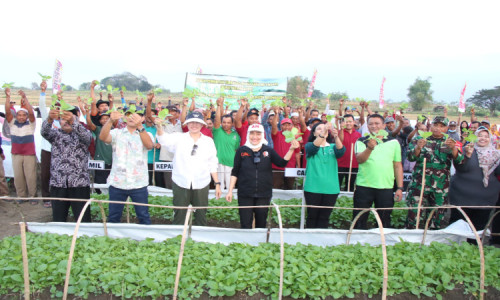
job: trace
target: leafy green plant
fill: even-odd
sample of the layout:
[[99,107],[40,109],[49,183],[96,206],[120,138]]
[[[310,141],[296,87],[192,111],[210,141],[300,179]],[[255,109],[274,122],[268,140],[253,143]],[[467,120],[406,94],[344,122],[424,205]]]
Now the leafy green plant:
[[138,90],[136,88],[136,92],[135,90],[137,97],[140,99],[138,100],[143,99],[144,99],[144,94]]
[[125,86],[121,86],[121,91],[126,92],[127,90]]
[[119,91],[119,88],[113,88],[113,86],[109,84],[107,86],[107,90],[109,94],[113,94],[113,92],[115,92]]
[[46,81],[51,79],[53,77],[45,75],[44,75],[39,72],[38,71],[38,75],[41,77],[42,81]]
[[[372,139],[374,139],[378,142],[376,143],[383,143],[383,139],[387,137],[388,136],[388,132],[386,130],[382,129],[377,132],[378,133],[373,134],[369,132],[365,133],[365,135],[363,135],[368,137],[366,141],[368,141]],[[382,139],[380,138],[381,136],[382,138]]]
[[418,115],[417,117],[417,121],[421,123],[424,123],[427,119],[427,117],[423,115]]
[[11,83],[4,82],[4,84],[2,86],[3,89],[10,88],[14,85],[14,82],[9,82]]
[[164,91],[160,88],[155,88],[153,91],[153,93],[157,95],[163,92]]
[[469,129],[466,129],[463,131],[467,132],[467,136],[465,138],[466,141],[470,143],[474,143],[476,142],[478,138],[473,131]]
[[169,110],[165,108],[166,109],[162,109],[158,114],[158,118],[162,119],[163,120],[167,119],[166,118],[169,114]]
[[57,95],[55,94],[54,93],[51,97],[52,100],[51,103],[50,109],[55,109],[58,102],[59,102],[58,99]]
[[399,107],[401,109],[399,110],[404,110],[408,108],[408,103],[404,102],[402,103],[401,103]]
[[[278,99],[275,100],[270,103],[271,108],[272,107],[286,107],[286,105],[282,100]],[[276,111],[275,113],[277,113]]]
[[71,105],[62,99],[59,101],[61,106],[60,107],[60,113],[62,116],[63,112],[64,111],[70,111],[75,109],[75,106]]
[[331,123],[333,119],[334,120],[335,119],[335,115],[327,115],[326,117],[327,121]]
[[198,96],[200,91],[198,90],[200,89],[192,88],[186,88],[183,93],[183,97],[192,98],[194,98]]
[[[299,133],[298,129],[295,127],[293,127],[291,131],[283,131],[283,135],[285,136],[285,140],[288,144],[289,143],[294,140],[300,141],[302,140],[302,136],[301,138],[300,135],[303,135],[303,133]],[[296,138],[297,135],[299,135],[299,137]]]
[[423,130],[418,130],[418,134],[423,138],[426,139],[431,136],[432,136],[432,132],[428,131],[430,132],[422,131]]

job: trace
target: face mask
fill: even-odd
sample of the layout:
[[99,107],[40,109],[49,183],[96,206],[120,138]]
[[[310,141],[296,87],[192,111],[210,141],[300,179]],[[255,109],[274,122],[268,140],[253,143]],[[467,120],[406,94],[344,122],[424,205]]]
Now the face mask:
[[449,129],[448,132],[453,133],[457,132],[455,131],[457,130],[453,130]]

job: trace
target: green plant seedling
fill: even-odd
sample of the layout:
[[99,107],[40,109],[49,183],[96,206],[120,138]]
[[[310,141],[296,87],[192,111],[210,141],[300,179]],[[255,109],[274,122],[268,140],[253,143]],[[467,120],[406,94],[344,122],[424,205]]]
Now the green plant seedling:
[[163,109],[158,113],[158,117],[163,120],[165,120],[165,119],[169,114],[169,110],[167,109]]
[[474,143],[476,142],[478,138],[474,133],[470,132],[469,133],[467,137],[465,137],[465,140],[470,143]]
[[153,91],[153,93],[157,95],[163,92],[164,91],[160,88],[155,88]]
[[301,135],[304,133],[299,133],[297,128],[293,127],[291,131],[284,131],[283,134],[284,135],[286,139],[284,140],[288,143],[289,143],[294,140],[301,141],[302,139],[302,137],[300,137],[296,138],[297,135]]
[[127,90],[125,86],[121,86],[121,91],[126,92]]
[[327,121],[331,123],[332,121],[335,117],[335,115],[327,115],[326,117]]
[[61,91],[63,91],[63,92],[67,90],[67,86],[66,85],[62,85],[61,87]]
[[277,99],[275,100],[274,101],[270,103],[271,107],[284,107],[286,106],[284,102],[280,100]]
[[46,81],[51,79],[52,78],[51,76],[43,75],[39,72],[38,71],[38,75],[42,78],[42,81]]
[[3,89],[10,88],[14,85],[14,82],[6,83],[5,81],[4,84],[2,86]]
[[62,111],[70,111],[76,108],[75,107],[75,106],[68,104],[66,101],[62,100],[60,102],[61,106],[60,107],[60,115],[62,115],[65,113]]
[[[369,133],[370,132],[366,133],[365,132],[365,136],[369,136],[368,137],[367,141],[373,139],[374,139],[378,142],[376,143],[383,143],[383,139],[387,137],[388,136],[388,132],[386,130],[382,129],[377,132],[378,133],[373,134]],[[382,139],[378,138],[381,137],[382,137]]]
[[419,115],[417,118],[417,121],[421,123],[424,123],[426,120],[428,118],[423,115]]
[[408,103],[401,103],[400,108],[399,106],[400,110],[404,110],[408,108]]
[[117,91],[120,89],[118,88],[113,88],[113,86],[109,84],[107,86],[107,90],[109,94],[113,94],[112,93]]
[[423,138],[426,139],[430,137],[431,135],[432,137],[432,132],[427,132],[420,130],[418,130],[418,134]]
[[51,103],[50,109],[54,109],[56,108],[56,104],[59,102],[58,99],[57,95],[55,94],[54,93],[51,97],[52,100]]

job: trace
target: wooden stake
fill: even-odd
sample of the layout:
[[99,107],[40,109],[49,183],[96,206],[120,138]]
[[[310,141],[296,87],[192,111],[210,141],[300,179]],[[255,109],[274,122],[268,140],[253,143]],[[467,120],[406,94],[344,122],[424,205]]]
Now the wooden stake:
[[347,192],[350,192],[351,172],[352,174],[352,165],[353,155],[354,145],[351,145],[350,158],[349,174],[347,186]]
[[21,233],[22,253],[23,262],[24,284],[24,298],[25,300],[29,300],[30,298],[30,284],[29,277],[28,258],[27,253],[26,232],[26,223],[22,222],[19,223]]
[[426,158],[424,158],[423,163],[422,183],[422,184],[418,206],[416,222],[416,227],[414,228],[418,229],[419,227],[420,218],[421,210],[422,203],[424,190],[426,181],[425,178],[426,174]]
[[370,210],[374,215],[378,224],[380,231],[381,241],[383,260],[383,281],[382,300],[386,300],[387,299],[388,277],[388,267],[387,252],[385,238],[383,225],[378,213],[375,209],[371,208]]
[[279,208],[279,206],[274,203],[273,204],[277,212],[278,220],[279,220],[280,238],[280,272],[279,291],[279,295],[278,299],[282,299],[283,290],[284,264],[284,241],[283,230],[281,214]]
[[178,287],[179,283],[182,264],[184,249],[187,233],[189,220],[191,215],[192,207],[192,205],[189,205],[186,215],[181,244],[179,256],[176,276],[174,288],[173,299],[175,300],[177,299]]
[[105,212],[103,206],[101,202],[98,202],[98,204],[100,208],[102,217],[104,232],[104,233],[107,238],[108,234],[107,228],[106,217]]

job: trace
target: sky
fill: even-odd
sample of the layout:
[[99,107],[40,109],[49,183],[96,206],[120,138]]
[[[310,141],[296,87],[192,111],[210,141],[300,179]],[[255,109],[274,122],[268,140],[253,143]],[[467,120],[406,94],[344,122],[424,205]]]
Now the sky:
[[318,70],[315,88],[325,93],[340,91],[345,92],[352,98],[378,99],[382,78],[386,77],[384,94],[386,100],[405,101],[409,86],[419,77],[423,79],[430,77],[435,101],[457,102],[465,82],[467,86],[465,97],[471,97],[476,91],[500,85],[500,46],[498,16],[500,1],[269,1],[146,1],[10,1],[3,3],[0,24],[3,32],[0,44],[0,82],[15,82],[16,86],[31,86],[31,82],[40,81],[37,72],[52,76],[56,58],[63,63],[62,82],[77,87],[82,83],[127,71],[137,75],[143,75],[153,84],[159,84],[174,92],[183,91],[186,72],[195,72],[198,66],[207,74],[218,74],[262,78],[280,78],[296,76],[311,78],[314,70]]

